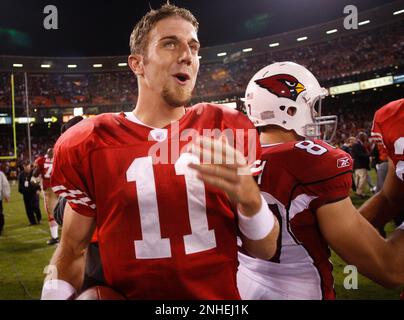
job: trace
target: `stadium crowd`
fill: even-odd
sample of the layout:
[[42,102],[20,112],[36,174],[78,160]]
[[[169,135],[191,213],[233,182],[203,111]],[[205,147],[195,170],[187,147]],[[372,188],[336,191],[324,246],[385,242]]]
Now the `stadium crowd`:
[[[205,99],[222,97],[231,95],[238,96],[244,93],[246,84],[255,72],[264,66],[275,61],[293,61],[309,68],[322,84],[335,82],[335,80],[387,69],[395,70],[395,66],[402,66],[404,62],[402,53],[404,46],[403,21],[375,29],[314,44],[306,45],[286,50],[270,51],[266,53],[229,59],[219,63],[201,63],[197,85],[194,92],[194,96]],[[137,86],[136,79],[130,71],[74,74],[29,74],[28,81],[30,101],[31,107],[48,106],[104,105],[124,103],[133,103],[137,96]],[[10,105],[11,99],[8,73],[0,73],[0,107]],[[22,74],[16,73],[16,104],[22,103],[24,94],[24,83]]]
[[[401,87],[390,86],[388,87],[360,92],[353,94],[347,94],[327,97],[323,103],[323,113],[330,115],[338,115],[338,125],[335,135],[331,141],[333,145],[341,147],[349,137],[355,137],[362,131],[370,134],[374,112],[381,106],[385,104],[392,99],[399,99],[401,96]],[[59,136],[59,126],[56,124],[49,128],[47,124],[34,124],[31,128],[31,143],[33,159],[40,155],[44,155],[47,149],[52,146]],[[25,125],[20,125],[19,132],[17,132],[17,150],[18,158],[16,163],[13,161],[0,161],[4,171],[8,177],[12,179],[17,177],[18,174],[22,169],[23,160],[28,158],[28,140]],[[8,156],[13,154],[13,143],[11,130],[1,130],[0,133],[2,137],[0,141],[1,156]],[[242,110],[242,102],[238,101],[239,110]]]
[[[242,104],[239,99],[244,93],[246,84],[255,71],[274,61],[294,61],[307,67],[315,74],[323,85],[334,85],[361,75],[381,71],[402,69],[404,58],[401,53],[404,47],[403,21],[378,28],[331,40],[286,50],[270,51],[266,53],[229,59],[219,63],[201,63],[197,84],[194,90],[194,96],[197,101],[230,97],[238,99],[238,106],[242,110]],[[86,105],[103,106],[135,103],[137,96],[137,80],[129,70],[116,72],[104,72],[63,74],[45,73],[28,75],[28,89],[31,108],[44,107],[68,107]],[[337,146],[342,146],[346,140],[362,131],[369,133],[373,114],[377,108],[393,98],[399,98],[398,90],[392,88],[364,94],[348,95],[329,97],[325,100],[323,112],[338,115],[338,127],[332,143]],[[28,156],[28,139],[24,129],[20,131],[17,142],[17,152],[19,156],[17,161],[0,161],[3,170],[9,178],[16,178],[22,169],[22,163]],[[32,157],[43,155],[47,149],[53,145],[58,136],[58,130],[50,130],[45,126],[38,125],[37,131],[32,134]],[[9,73],[2,72],[0,76],[0,108],[11,105],[11,90],[9,82]],[[24,105],[24,78],[22,73],[15,73],[15,101],[17,108]],[[13,155],[13,142],[10,134],[2,129],[0,142],[1,156]]]

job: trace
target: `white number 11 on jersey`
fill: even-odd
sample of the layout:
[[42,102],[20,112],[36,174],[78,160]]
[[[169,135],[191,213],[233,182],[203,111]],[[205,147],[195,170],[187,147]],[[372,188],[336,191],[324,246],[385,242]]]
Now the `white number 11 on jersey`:
[[[127,171],[126,174],[128,182],[136,182],[137,197],[138,201],[142,234],[142,240],[138,240],[134,241],[136,259],[144,259],[167,258],[172,257],[171,250],[170,239],[166,238],[162,238],[160,225],[155,182],[152,159],[151,157],[142,157],[134,160]],[[186,189],[189,215],[192,234],[184,235],[185,254],[190,254],[208,250],[216,247],[216,241],[214,229],[209,231],[206,210],[205,188],[203,182],[196,178],[191,170],[187,166],[190,161],[191,155],[185,153],[175,162],[175,170],[177,175],[184,175],[186,184]]]

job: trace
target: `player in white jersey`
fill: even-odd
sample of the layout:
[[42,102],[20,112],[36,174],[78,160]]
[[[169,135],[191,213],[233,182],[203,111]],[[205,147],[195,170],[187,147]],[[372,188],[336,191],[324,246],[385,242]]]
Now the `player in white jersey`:
[[262,193],[272,211],[277,215],[281,227],[277,250],[274,257],[268,261],[253,258],[240,248],[239,257],[238,286],[242,299],[335,299],[334,285],[329,245],[347,262],[354,265],[364,274],[375,281],[386,286],[394,286],[404,283],[404,256],[397,260],[397,252],[404,249],[393,242],[384,240],[372,226],[359,214],[349,198],[351,183],[352,159],[348,154],[317,139],[324,125],[336,127],[336,116],[321,117],[321,104],[316,112],[315,107],[328,92],[321,87],[316,79],[306,68],[291,62],[283,62],[270,65],[262,69],[254,76],[247,87],[245,103],[250,118],[261,131],[260,139],[262,146],[262,172],[258,180]]

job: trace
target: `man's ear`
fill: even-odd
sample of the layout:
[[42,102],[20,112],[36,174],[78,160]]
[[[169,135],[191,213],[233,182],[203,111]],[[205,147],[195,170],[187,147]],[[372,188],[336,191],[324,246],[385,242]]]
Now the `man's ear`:
[[142,55],[138,54],[131,54],[128,58],[128,64],[130,68],[134,73],[137,76],[142,76],[144,73],[144,59]]

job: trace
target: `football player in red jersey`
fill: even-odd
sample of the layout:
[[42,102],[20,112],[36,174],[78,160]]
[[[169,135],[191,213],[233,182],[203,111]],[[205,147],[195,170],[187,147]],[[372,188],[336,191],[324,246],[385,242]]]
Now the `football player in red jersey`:
[[[129,66],[138,78],[139,95],[136,107],[130,114],[105,114],[82,121],[64,133],[56,143],[52,179],[53,190],[69,201],[65,213],[61,241],[51,261],[55,271],[46,278],[42,293],[42,299],[67,299],[81,287],[84,266],[82,252],[87,247],[93,230],[97,225],[99,246],[106,284],[130,299],[239,299],[236,281],[238,225],[247,251],[254,256],[267,259],[275,252],[278,231],[276,219],[265,203],[251,174],[240,174],[259,156],[260,148],[252,155],[247,145],[255,145],[258,137],[251,122],[241,113],[212,104],[199,104],[189,108],[184,107],[189,103],[199,67],[197,30],[198,22],[188,10],[167,4],[158,10],[152,10],[137,24],[131,36]],[[201,138],[203,144],[192,138],[195,133],[198,137],[207,129],[234,132],[246,148],[240,150],[231,146],[231,140]],[[206,159],[224,154],[231,159],[237,158],[236,162],[217,163],[201,162],[199,155]],[[193,144],[188,153],[190,138]],[[184,151],[176,155],[176,149]]]
[[[280,235],[276,254],[270,259],[266,261],[253,258],[241,248],[239,255],[240,264],[238,275],[238,282],[240,294],[243,299],[335,299],[329,245],[346,261],[355,266],[368,277],[386,286],[394,286],[404,283],[404,254],[397,258],[399,250],[403,251],[404,247],[398,247],[394,241],[385,241],[378,233],[358,212],[349,198],[351,182],[352,160],[348,154],[316,138],[320,135],[323,125],[332,126],[335,122],[336,116],[321,117],[321,100],[328,93],[318,82],[311,72],[302,66],[291,62],[282,62],[272,64],[258,71],[249,83],[246,92],[245,104],[250,118],[261,131],[260,139],[262,146],[262,174],[257,178],[261,191],[270,208],[278,217],[280,225]],[[318,102],[320,107],[315,110]]]
[[49,148],[45,156],[43,157],[41,156],[37,158],[34,165],[33,177],[40,177],[41,181],[41,185],[42,193],[44,201],[44,205],[47,212],[50,231],[51,237],[47,242],[48,245],[52,245],[58,243],[58,225],[54,218],[53,212],[56,205],[58,197],[52,190],[50,179],[52,170],[53,160],[53,149]]
[[[387,151],[389,159],[387,175],[381,190],[361,206],[359,212],[375,226],[379,228],[384,226],[388,222],[397,217],[404,214],[404,205],[403,201],[404,197],[404,98],[391,102],[382,107],[375,113],[371,135],[374,140],[383,143]],[[393,235],[391,241],[404,243],[404,222]],[[400,298],[404,299],[404,291]]]

